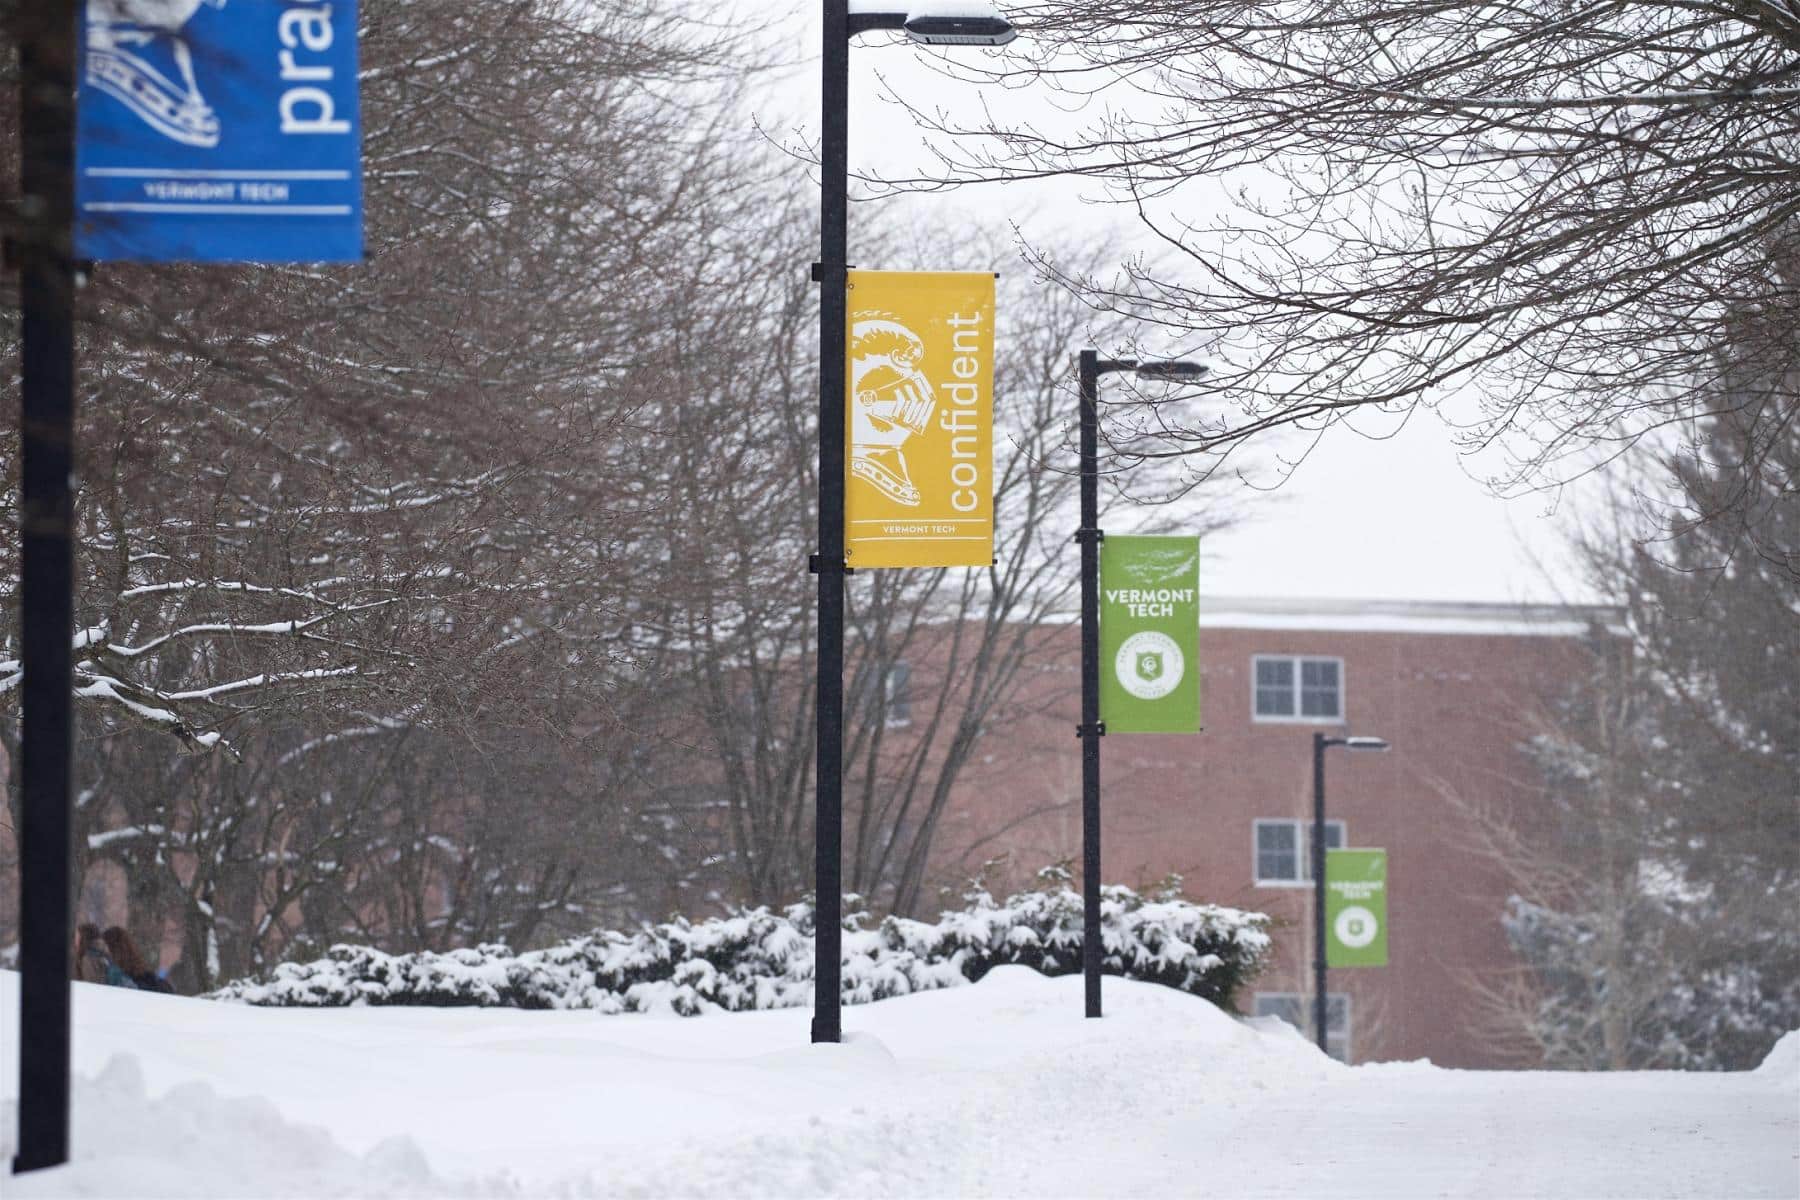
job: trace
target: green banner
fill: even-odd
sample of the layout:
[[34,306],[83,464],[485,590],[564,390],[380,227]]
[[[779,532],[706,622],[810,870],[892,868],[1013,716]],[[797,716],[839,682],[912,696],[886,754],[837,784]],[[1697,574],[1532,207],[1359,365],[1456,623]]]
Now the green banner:
[[1198,640],[1198,538],[1193,536],[1108,536],[1102,541],[1100,560],[1100,633],[1101,717],[1108,733],[1152,732],[1189,733],[1200,731]]
[[1326,853],[1326,893],[1327,967],[1384,967],[1388,962],[1387,895],[1387,852],[1383,849],[1328,849]]

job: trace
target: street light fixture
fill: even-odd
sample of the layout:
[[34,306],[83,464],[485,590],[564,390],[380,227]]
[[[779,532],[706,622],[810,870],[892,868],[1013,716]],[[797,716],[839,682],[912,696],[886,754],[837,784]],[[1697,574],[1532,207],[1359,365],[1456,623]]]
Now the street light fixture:
[[1101,1017],[1101,973],[1103,950],[1101,942],[1100,773],[1099,739],[1105,732],[1099,711],[1098,548],[1104,534],[1097,526],[1097,392],[1099,375],[1128,371],[1147,379],[1193,380],[1209,371],[1205,365],[1187,361],[1100,360],[1094,350],[1083,350],[1079,357],[1080,526],[1075,535],[1081,547],[1082,715],[1077,731],[1082,740],[1084,937],[1083,954],[1086,1017]]
[[1125,359],[1115,363],[1101,364],[1102,370],[1109,366],[1115,369],[1130,369],[1141,378],[1154,379],[1185,380],[1197,379],[1208,373],[1209,369],[1206,365],[1189,361],[1180,360],[1137,363]]
[[925,44],[1002,45],[1014,36],[1013,28],[984,0],[920,1],[902,9],[877,0],[824,0],[821,86],[821,256],[812,273],[821,287],[818,500],[819,547],[809,566],[818,578],[815,774],[815,994],[811,1041],[836,1043],[841,1039],[842,749],[844,575],[848,573],[844,550],[845,424],[844,418],[847,310],[848,70],[850,38],[865,31],[898,30]]
[[1371,736],[1336,736],[1314,732],[1314,813],[1311,854],[1314,883],[1315,987],[1315,1039],[1320,1050],[1325,1053],[1327,1044],[1327,1004],[1325,794],[1325,751],[1333,747],[1342,747],[1354,751],[1387,752],[1391,744],[1383,738]]
[[[928,12],[918,15],[909,15],[902,26],[910,39],[927,45],[963,45],[1000,46],[1011,42],[1016,36],[1016,30],[1009,22],[999,16],[955,16]],[[939,6],[917,5],[913,10],[916,14],[920,8],[934,8]]]

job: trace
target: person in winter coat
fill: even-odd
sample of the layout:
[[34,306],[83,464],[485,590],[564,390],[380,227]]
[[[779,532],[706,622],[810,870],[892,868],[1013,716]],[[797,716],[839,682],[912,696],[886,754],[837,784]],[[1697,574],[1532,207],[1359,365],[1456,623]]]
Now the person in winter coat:
[[115,962],[107,950],[104,938],[98,926],[92,923],[83,923],[77,928],[75,978],[80,981],[135,989],[137,985]]
[[102,936],[106,949],[113,962],[131,981],[134,986],[141,990],[173,994],[173,988],[166,980],[160,977],[147,964],[127,931],[118,925],[106,929]]

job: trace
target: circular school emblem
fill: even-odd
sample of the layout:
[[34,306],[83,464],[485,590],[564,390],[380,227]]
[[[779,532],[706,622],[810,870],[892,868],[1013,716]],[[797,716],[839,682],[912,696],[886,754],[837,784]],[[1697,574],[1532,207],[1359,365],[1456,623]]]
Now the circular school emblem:
[[1118,649],[1114,666],[1116,679],[1127,693],[1139,699],[1154,700],[1167,696],[1179,685],[1185,672],[1185,660],[1179,645],[1170,637],[1159,632],[1145,631],[1128,636]]
[[1373,911],[1358,904],[1344,908],[1339,912],[1334,923],[1334,931],[1340,943],[1351,949],[1361,949],[1373,944],[1379,931],[1379,923]]

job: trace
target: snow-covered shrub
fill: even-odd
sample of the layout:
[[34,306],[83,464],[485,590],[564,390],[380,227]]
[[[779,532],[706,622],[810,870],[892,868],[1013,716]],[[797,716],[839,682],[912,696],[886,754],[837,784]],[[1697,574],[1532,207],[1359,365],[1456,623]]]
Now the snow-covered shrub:
[[[667,1011],[682,1015],[802,1006],[812,1003],[813,907],[803,902],[776,913],[761,907],[699,922],[678,919],[631,933],[603,930],[537,951],[515,954],[500,944],[440,953],[392,955],[366,947],[338,945],[318,962],[282,964],[261,980],[239,980],[211,994],[213,998],[269,1006],[332,1007],[358,1004],[588,1009],[609,1013]],[[866,914],[847,904],[843,941],[843,998],[856,1004],[973,982],[998,965],[1021,964],[1055,976],[1081,970],[1082,901],[1064,873],[1052,871],[1041,889],[997,901],[983,889],[968,893],[964,910],[944,913],[935,924],[890,916],[869,928]],[[1231,1010],[1238,989],[1260,971],[1269,955],[1268,918],[1263,914],[1192,902],[1170,893],[1147,899],[1125,886],[1103,889],[1102,925],[1105,973],[1176,987]]]

